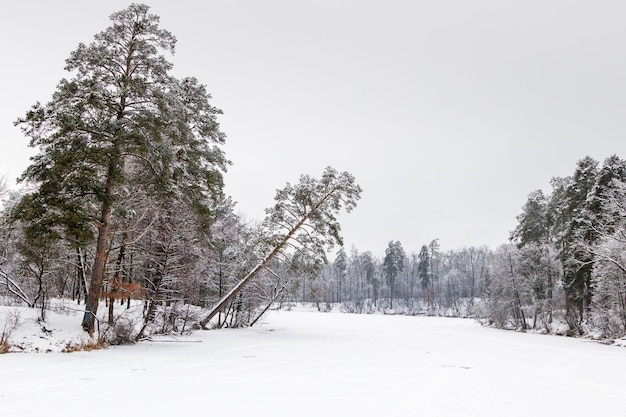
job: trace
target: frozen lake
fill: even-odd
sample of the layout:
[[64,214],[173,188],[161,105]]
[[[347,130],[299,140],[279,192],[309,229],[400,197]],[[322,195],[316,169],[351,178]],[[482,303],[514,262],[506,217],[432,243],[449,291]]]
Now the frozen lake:
[[571,417],[596,415],[626,416],[626,349],[577,339],[510,332],[481,327],[472,320],[439,318],[281,311],[269,313],[260,327],[204,331],[173,341],[169,339],[90,352],[0,355],[0,415],[25,417],[138,415],[277,416],[492,416],[497,417],[558,415]]

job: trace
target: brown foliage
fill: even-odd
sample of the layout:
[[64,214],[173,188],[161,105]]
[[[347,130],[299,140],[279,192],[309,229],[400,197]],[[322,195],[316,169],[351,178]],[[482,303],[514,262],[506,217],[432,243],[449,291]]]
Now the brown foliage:
[[136,283],[118,283],[113,291],[103,293],[103,298],[121,299],[125,299],[129,298],[134,299],[140,299],[144,298],[146,291],[145,287],[140,284]]

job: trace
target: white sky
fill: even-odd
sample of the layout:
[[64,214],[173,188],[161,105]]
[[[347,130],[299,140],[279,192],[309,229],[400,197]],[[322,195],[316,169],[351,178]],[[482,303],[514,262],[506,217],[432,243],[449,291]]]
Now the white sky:
[[[213,95],[213,104],[225,112],[220,121],[228,142],[224,150],[233,164],[226,177],[226,191],[238,204],[238,210],[253,219],[263,217],[263,209],[271,205],[276,189],[297,181],[301,173],[319,176],[327,165],[353,173],[365,191],[355,212],[341,217],[346,245],[382,256],[389,240],[399,240],[407,252],[417,251],[436,237],[444,249],[505,243],[529,192],[541,187],[548,192],[551,177],[572,175],[577,160],[588,154],[600,161],[613,154],[626,158],[626,24],[626,1],[435,1],[412,0],[358,1],[354,0],[278,1],[152,1],[145,2],[178,39],[177,54],[171,58],[177,76],[196,76]],[[91,42],[94,34],[109,26],[108,15],[128,6],[129,2],[112,0],[106,2],[25,0],[4,5],[0,20],[0,40],[2,49],[0,117],[0,172],[12,182],[26,167],[32,150],[13,121],[37,101],[47,102],[59,80],[65,76],[64,61],[79,42]]]

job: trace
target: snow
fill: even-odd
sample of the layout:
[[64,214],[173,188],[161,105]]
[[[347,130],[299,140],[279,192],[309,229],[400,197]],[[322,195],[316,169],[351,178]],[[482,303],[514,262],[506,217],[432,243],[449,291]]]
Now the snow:
[[485,328],[468,319],[327,313],[300,310],[270,312],[261,325],[250,328],[199,331],[187,336],[163,337],[133,345],[111,347],[102,350],[59,353],[72,333],[77,337],[81,335],[80,318],[49,312],[45,326],[50,331],[44,335],[30,310],[8,307],[0,311],[21,311],[20,337],[43,335],[38,351],[53,350],[49,353],[13,353],[0,355],[0,416],[66,416],[88,414],[93,417],[116,414],[169,416],[208,415],[336,416],[341,415],[376,416],[535,416],[554,415],[581,416],[599,415],[626,416],[626,349],[579,339],[523,333]]
[[80,329],[82,313],[78,308],[73,309],[63,304],[55,305],[55,311],[45,311],[45,321],[38,320],[41,310],[22,307],[0,307],[0,335],[4,332],[10,333],[11,352],[61,352],[71,345],[87,344],[91,341],[87,334]]

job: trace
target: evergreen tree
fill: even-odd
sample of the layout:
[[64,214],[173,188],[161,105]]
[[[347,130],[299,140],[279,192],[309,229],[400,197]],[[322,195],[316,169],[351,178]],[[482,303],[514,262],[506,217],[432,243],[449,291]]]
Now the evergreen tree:
[[343,246],[341,246],[337,252],[335,260],[333,264],[336,273],[337,285],[337,302],[341,303],[342,301],[343,282],[345,281],[347,268],[347,255]]
[[598,174],[598,163],[592,158],[587,156],[579,161],[571,181],[565,192],[565,212],[567,216],[563,250],[564,268],[564,288],[568,296],[568,318],[571,326],[582,332],[580,325],[590,304],[591,298],[591,284],[593,265],[593,258],[588,248],[598,236],[591,226],[593,221],[595,207],[590,206],[590,199],[595,188]]
[[619,211],[613,210],[611,205],[607,204],[611,198],[615,196],[615,190],[619,188],[621,184],[626,181],[626,162],[615,155],[613,155],[605,159],[597,176],[597,180],[591,193],[588,205],[592,216],[592,225],[595,231],[605,234],[613,234],[615,230],[615,225],[619,223],[621,215]]
[[592,202],[600,205],[601,209],[596,218],[599,237],[591,249],[594,257],[592,314],[594,325],[598,327],[604,337],[622,337],[626,332],[626,179],[624,175],[624,162],[615,156],[606,159],[599,175]]
[[226,294],[200,323],[204,327],[229,303],[260,274],[264,272],[270,262],[276,257],[289,261],[296,254],[304,257],[314,264],[327,263],[326,252],[336,244],[343,245],[343,240],[340,234],[341,228],[336,216],[343,208],[348,213],[355,207],[362,190],[349,172],[339,172],[331,167],[327,167],[319,180],[303,174],[298,184],[294,185],[288,184],[276,193],[274,206],[266,210],[266,217],[263,223],[264,243],[262,252],[267,253],[250,272],[246,275]]
[[[376,305],[379,294],[380,282],[377,276],[376,271],[376,262],[372,253],[368,251],[361,254],[361,261],[365,274],[365,280],[368,285],[368,289],[367,298],[373,298],[374,305]],[[369,290],[369,289],[371,289],[371,295]]]
[[428,244],[429,252],[429,276],[433,302],[434,304],[435,296],[440,297],[441,293],[439,286],[439,269],[441,258],[440,251],[440,247],[438,239],[434,239]]
[[404,270],[404,265],[406,256],[403,248],[400,242],[396,241],[397,242],[390,241],[385,252],[386,254],[383,263],[383,272],[390,289],[390,308],[393,308],[394,287],[396,278],[400,272]]
[[542,190],[536,190],[528,195],[527,201],[524,205],[521,214],[516,217],[519,223],[515,230],[511,234],[510,239],[517,242],[519,247],[532,243],[546,242],[549,240],[550,226],[550,221],[548,213],[548,201]]
[[420,281],[422,290],[425,292],[427,300],[427,306],[429,309],[432,308],[433,299],[432,298],[432,294],[430,274],[430,267],[429,265],[430,261],[429,250],[426,245],[422,245],[422,246],[418,255],[418,278]]
[[200,216],[207,220],[211,205],[210,200],[221,193],[223,172],[227,164],[220,147],[224,140],[215,118],[219,111],[211,106],[205,88],[192,78],[179,80],[168,74],[172,66],[161,53],[173,53],[176,41],[173,35],[159,27],[159,17],[148,13],[147,5],[133,4],[126,9],[111,15],[112,26],[99,33],[90,45],[80,44],[66,61],[66,68],[74,78],[61,80],[50,102],[44,105],[38,103],[18,122],[31,140],[30,144],[40,151],[21,178],[39,184],[38,189],[30,196],[28,205],[40,213],[37,217],[62,225],[65,230],[74,232],[82,245],[95,237],[96,245],[83,328],[92,333],[101,293],[111,227],[117,208],[123,209],[119,191],[133,179],[133,186],[145,188],[147,194],[157,196],[168,206],[168,201],[180,200],[192,205]]
[[524,283],[535,291],[529,296],[533,301],[534,305],[533,328],[536,326],[537,320],[541,321],[545,328],[549,329],[552,321],[554,286],[557,269],[550,258],[553,250],[551,233],[554,221],[557,215],[550,210],[549,200],[540,189],[529,194],[521,214],[517,216],[519,224],[511,234],[510,241],[517,241],[517,246],[520,250],[519,254],[520,272],[521,279],[528,281]]

